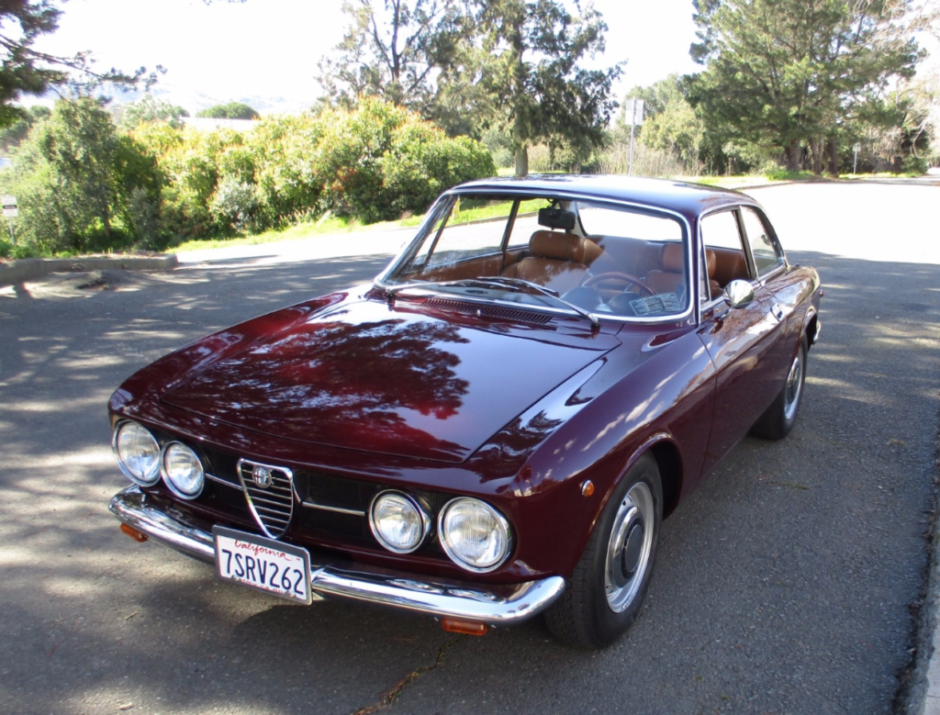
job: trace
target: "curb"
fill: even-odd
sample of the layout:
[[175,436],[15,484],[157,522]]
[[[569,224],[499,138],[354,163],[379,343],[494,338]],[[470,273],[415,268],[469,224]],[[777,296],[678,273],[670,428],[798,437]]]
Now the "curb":
[[0,286],[14,284],[37,279],[52,273],[71,272],[83,272],[96,270],[167,270],[179,265],[176,254],[154,256],[144,256],[86,257],[70,259],[43,259],[37,258],[23,259],[6,263],[0,262]]

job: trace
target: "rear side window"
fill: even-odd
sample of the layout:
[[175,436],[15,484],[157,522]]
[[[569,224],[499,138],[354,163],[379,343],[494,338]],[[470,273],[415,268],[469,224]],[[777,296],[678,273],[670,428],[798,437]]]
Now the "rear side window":
[[748,207],[742,207],[741,212],[742,220],[758,275],[761,277],[772,272],[784,264],[784,257],[773,240],[770,231],[760,215],[754,210]]

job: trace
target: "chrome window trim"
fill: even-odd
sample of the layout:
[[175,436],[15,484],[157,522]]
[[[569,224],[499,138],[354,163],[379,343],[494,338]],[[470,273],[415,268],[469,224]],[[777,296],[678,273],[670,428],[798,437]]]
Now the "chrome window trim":
[[[595,319],[627,324],[640,324],[644,325],[679,322],[685,321],[695,314],[697,299],[692,296],[692,291],[696,289],[695,274],[699,271],[693,266],[694,240],[690,224],[681,212],[640,203],[593,196],[571,191],[537,192],[530,190],[513,190],[507,186],[506,190],[476,190],[454,191],[443,194],[431,209],[411,240],[374,281],[374,285],[384,291],[392,288],[405,289],[408,284],[388,284],[387,279],[407,257],[415,252],[415,238],[425,230],[425,224],[430,220],[435,220],[442,207],[449,204],[450,199],[457,196],[488,193],[512,196],[521,199],[536,199],[549,195],[560,200],[588,202],[618,208],[636,209],[645,213],[667,216],[678,221],[684,232],[686,249],[686,264],[689,268],[687,290],[689,294],[686,309],[680,313],[649,317],[629,316],[619,316],[601,312],[590,313]],[[515,303],[509,303],[514,306],[568,316],[578,316],[577,311]],[[433,291],[433,286],[422,286],[429,294],[440,295],[442,291]],[[499,303],[505,305],[502,301],[487,300],[478,302],[489,304]]]

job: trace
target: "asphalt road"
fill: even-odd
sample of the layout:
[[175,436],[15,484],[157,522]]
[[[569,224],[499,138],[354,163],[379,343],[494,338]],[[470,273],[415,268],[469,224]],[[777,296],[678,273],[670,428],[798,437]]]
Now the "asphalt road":
[[[397,713],[891,713],[910,655],[927,559],[925,531],[933,498],[940,390],[940,262],[936,218],[940,187],[902,185],[801,185],[757,190],[793,261],[817,266],[825,285],[821,343],[810,352],[805,398],[795,432],[778,444],[746,439],[664,524],[662,545],[646,607],[628,637],[601,653],[577,652],[554,644],[540,620],[478,638],[446,634],[431,620],[341,603],[297,607],[215,580],[212,568],[150,543],[139,545],[122,535],[106,504],[124,483],[110,453],[106,405],[110,392],[135,369],[199,335],[288,303],[367,279],[381,270],[385,256],[341,257],[349,236],[327,238],[334,249],[295,248],[287,262],[269,247],[162,274],[111,273],[61,277],[0,291],[0,713],[366,713],[388,704]],[[393,234],[381,239],[392,253],[404,236]]]

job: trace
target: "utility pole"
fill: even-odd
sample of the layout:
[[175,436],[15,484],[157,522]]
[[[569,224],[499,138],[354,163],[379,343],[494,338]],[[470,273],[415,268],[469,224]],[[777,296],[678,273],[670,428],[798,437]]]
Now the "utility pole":
[[635,138],[635,126],[642,125],[643,120],[645,101],[641,99],[628,99],[625,103],[625,118],[630,124],[630,143],[628,165],[628,175],[632,176],[633,172],[634,142]]

